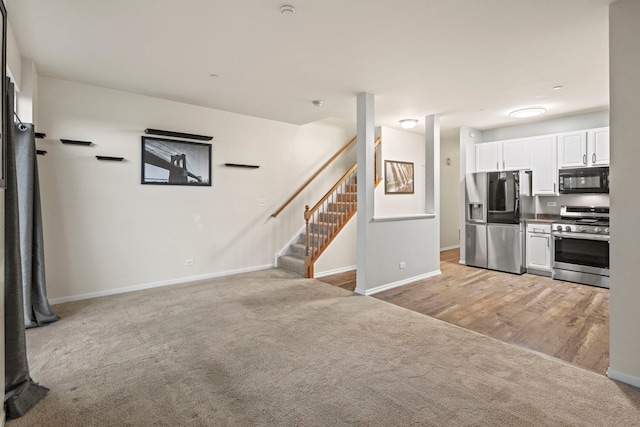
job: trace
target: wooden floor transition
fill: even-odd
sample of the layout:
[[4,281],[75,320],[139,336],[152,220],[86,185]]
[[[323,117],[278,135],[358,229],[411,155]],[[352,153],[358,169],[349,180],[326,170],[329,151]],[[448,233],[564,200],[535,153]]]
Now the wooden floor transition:
[[[505,342],[547,354],[602,374],[606,372],[609,360],[609,290],[601,288],[565,282],[528,274],[521,276],[459,265],[459,249],[441,252],[441,275],[376,294],[374,297],[405,308],[449,322]],[[351,291],[355,289],[355,271],[317,279]]]

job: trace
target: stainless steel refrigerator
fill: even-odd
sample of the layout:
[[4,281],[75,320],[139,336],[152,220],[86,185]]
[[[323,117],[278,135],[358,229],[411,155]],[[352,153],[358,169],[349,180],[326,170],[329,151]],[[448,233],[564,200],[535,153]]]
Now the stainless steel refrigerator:
[[524,220],[534,216],[534,201],[531,195],[531,171],[505,171],[501,172],[478,173],[467,175],[466,183],[465,226],[465,261],[467,265],[518,274],[525,272],[525,229]]

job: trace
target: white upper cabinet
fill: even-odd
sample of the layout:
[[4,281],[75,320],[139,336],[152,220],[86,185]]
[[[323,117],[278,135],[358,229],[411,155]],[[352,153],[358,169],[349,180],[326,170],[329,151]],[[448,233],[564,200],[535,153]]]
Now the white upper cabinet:
[[589,159],[588,160],[590,166],[608,166],[610,162],[609,147],[610,149],[609,136],[609,128],[599,128],[595,129],[589,130],[587,134],[588,148]]
[[531,169],[530,160],[529,139],[518,139],[516,140],[500,141],[476,144],[475,158],[476,172],[487,172],[509,170],[516,170]]
[[503,141],[503,159],[502,170],[518,170],[529,169],[531,168],[530,153],[530,143],[529,139],[520,139],[516,140]]
[[557,156],[559,168],[564,168],[587,167],[587,131],[581,131],[579,132],[562,133],[558,135],[558,154]]
[[558,177],[557,158],[556,135],[550,135],[535,138],[531,140],[531,158],[532,180],[532,191],[533,195],[558,195],[558,188],[557,183]]
[[495,142],[476,144],[476,172],[492,172],[501,170],[502,158],[502,141]]
[[598,128],[585,131],[566,133],[558,135],[558,164],[559,168],[585,167],[598,166],[608,166],[610,161],[609,150],[609,128]]

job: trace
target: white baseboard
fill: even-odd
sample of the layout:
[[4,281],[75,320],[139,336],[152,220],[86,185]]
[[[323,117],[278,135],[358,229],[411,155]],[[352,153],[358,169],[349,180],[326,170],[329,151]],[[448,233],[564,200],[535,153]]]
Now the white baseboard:
[[358,266],[354,265],[352,266],[348,266],[346,267],[329,270],[318,273],[314,273],[314,278],[318,278],[327,276],[346,272],[356,270]]
[[607,370],[607,377],[613,380],[619,381],[630,385],[635,387],[640,388],[640,377],[630,375],[614,370],[609,367]]
[[209,279],[262,270],[274,268],[273,264],[245,268],[241,269],[201,275],[168,280],[164,281],[143,284],[127,287],[95,292],[58,298],[49,299],[50,304],[57,304],[81,300],[130,292],[141,290],[192,282]]
[[360,289],[356,288],[355,293],[368,296],[371,295],[398,287],[414,282],[424,279],[436,276],[442,274],[440,270],[436,270],[422,275],[416,276],[391,283],[383,285],[370,289],[364,291]]
[[466,261],[464,259],[460,259],[459,262],[459,264],[466,265]]
[[460,248],[460,245],[455,245],[451,246],[440,248],[441,253],[443,251],[445,251]]
[[2,411],[0,413],[0,427],[4,427],[6,418],[6,415],[4,409],[2,409]]

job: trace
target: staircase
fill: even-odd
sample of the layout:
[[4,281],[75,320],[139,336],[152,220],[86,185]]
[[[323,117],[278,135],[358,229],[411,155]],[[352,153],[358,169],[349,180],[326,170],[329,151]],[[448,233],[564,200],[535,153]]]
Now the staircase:
[[[305,207],[304,217],[305,221],[305,231],[298,236],[295,243],[290,244],[285,254],[278,257],[278,267],[292,271],[308,278],[314,278],[314,263],[353,216],[357,209],[357,162],[344,174],[313,208]],[[325,169],[355,141],[357,137],[354,137],[330,159],[286,202],[271,216],[275,218],[283,211],[290,202],[294,199]],[[374,180],[376,187],[382,180],[379,166],[381,141],[379,137],[374,144]]]
[[313,265],[305,265],[307,256],[307,233],[309,237],[309,245],[310,257],[315,261],[356,212],[357,188],[355,164],[347,174],[347,178],[343,177],[336,185],[325,201],[327,203],[320,203],[316,213],[309,213],[313,211],[307,205],[305,211],[305,218],[309,218],[305,232],[301,233],[295,243],[290,244],[286,254],[278,257],[278,267],[292,271],[306,277],[313,277]]

